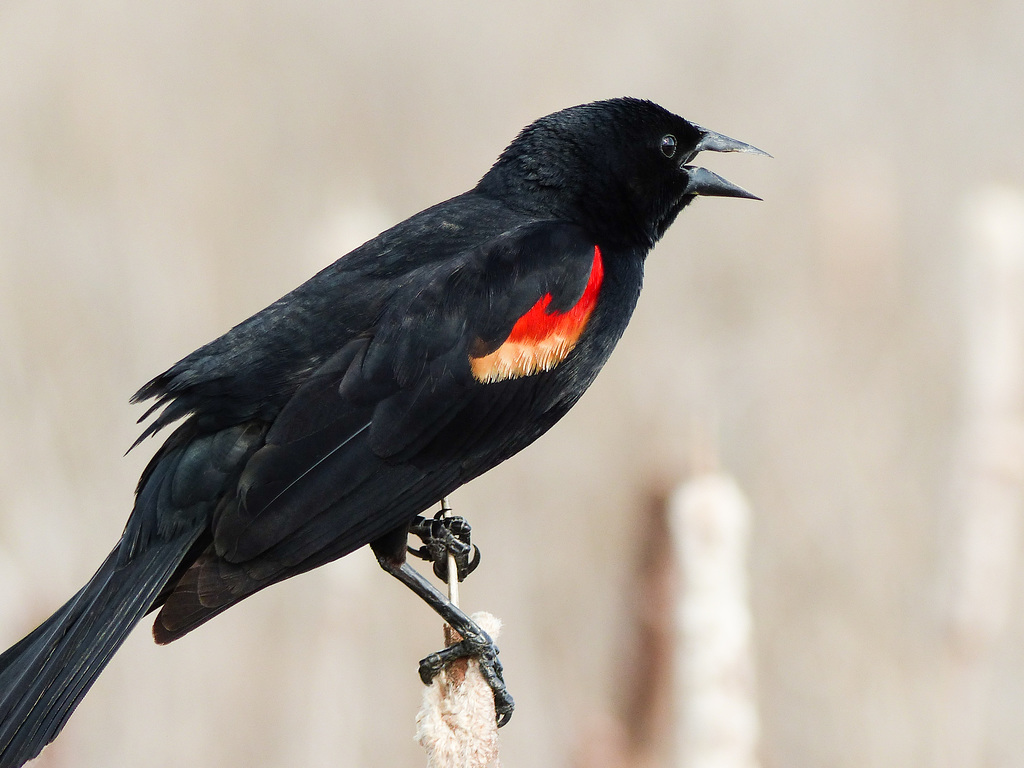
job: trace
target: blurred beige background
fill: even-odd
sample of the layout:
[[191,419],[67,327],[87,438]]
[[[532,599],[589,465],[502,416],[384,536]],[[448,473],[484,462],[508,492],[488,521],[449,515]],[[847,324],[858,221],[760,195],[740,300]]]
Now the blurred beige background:
[[[748,573],[764,767],[1024,766],[1024,598],[1017,524],[1024,472],[1024,289],[1020,194],[1024,194],[1024,5],[1019,0],[686,2],[247,2],[4,1],[0,9],[0,643],[10,645],[80,587],[119,536],[137,477],[155,443],[122,457],[139,430],[127,398],[140,384],[388,225],[471,186],[523,124],[564,106],[622,94],[651,98],[697,122],[770,151],[776,159],[714,155],[703,162],[766,201],[702,200],[687,210],[649,260],[646,289],[630,329],[591,393],[548,437],[452,499],[474,524],[484,564],[464,587],[465,605],[503,617],[502,657],[519,710],[501,736],[504,766],[669,765],[661,692],[645,688],[667,674],[649,631],[630,628],[640,614],[656,630],[646,578],[667,494],[696,471],[714,464],[734,476],[753,510]],[[415,663],[441,643],[440,622],[362,553],[256,596],[175,645],[158,649],[139,627],[39,766],[419,766],[425,758],[411,737],[420,694]]]

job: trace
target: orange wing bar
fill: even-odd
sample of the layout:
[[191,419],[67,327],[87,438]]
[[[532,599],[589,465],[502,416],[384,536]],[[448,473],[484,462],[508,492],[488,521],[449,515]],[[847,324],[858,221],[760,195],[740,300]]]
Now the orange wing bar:
[[587,323],[596,302],[603,278],[603,264],[599,248],[595,246],[590,277],[582,295],[575,305],[565,312],[548,312],[547,308],[552,300],[551,293],[546,294],[537,301],[534,306],[517,320],[508,337],[493,353],[480,357],[469,356],[474,378],[483,383],[491,383],[550,370],[563,360],[575,346]]

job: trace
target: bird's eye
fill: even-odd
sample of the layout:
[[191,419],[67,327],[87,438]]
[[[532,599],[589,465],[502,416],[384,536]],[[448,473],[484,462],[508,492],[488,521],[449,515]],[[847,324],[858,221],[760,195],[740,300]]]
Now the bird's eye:
[[677,150],[677,139],[672,134],[668,134],[663,136],[660,143],[660,148],[663,155],[668,158],[672,158],[675,154]]

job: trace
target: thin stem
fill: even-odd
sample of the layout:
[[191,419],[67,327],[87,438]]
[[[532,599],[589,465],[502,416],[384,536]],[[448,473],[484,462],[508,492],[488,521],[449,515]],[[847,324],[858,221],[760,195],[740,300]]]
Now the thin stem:
[[[448,597],[451,603],[458,608],[459,605],[459,592],[458,569],[455,557],[450,550],[447,555],[448,563]],[[454,515],[447,496],[442,498],[441,503],[442,514],[444,518],[450,518]]]

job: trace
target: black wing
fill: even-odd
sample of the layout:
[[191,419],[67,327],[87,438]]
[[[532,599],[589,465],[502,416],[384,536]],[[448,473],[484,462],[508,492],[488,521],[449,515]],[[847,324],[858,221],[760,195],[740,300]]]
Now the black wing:
[[528,444],[563,413],[549,414],[537,391],[545,377],[539,370],[488,384],[473,373],[472,360],[499,350],[522,318],[531,312],[557,316],[577,305],[594,280],[595,246],[578,227],[554,222],[535,222],[515,229],[448,260],[409,270],[370,330],[350,340],[308,378],[286,402],[267,433],[264,445],[249,458],[234,493],[221,504],[212,523],[212,544],[182,578],[168,598],[154,630],[159,640],[168,642],[260,588],[343,555],[402,526],[442,496]]

